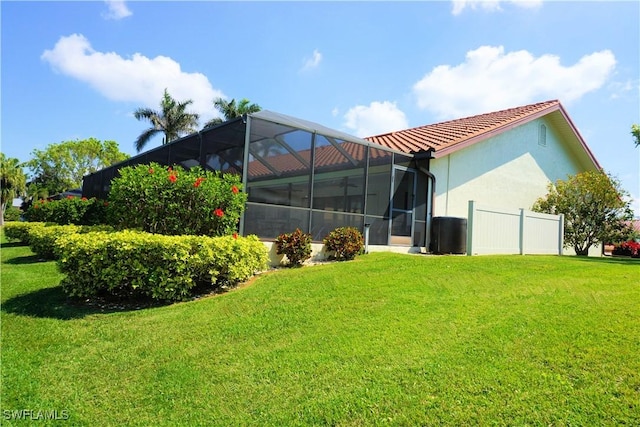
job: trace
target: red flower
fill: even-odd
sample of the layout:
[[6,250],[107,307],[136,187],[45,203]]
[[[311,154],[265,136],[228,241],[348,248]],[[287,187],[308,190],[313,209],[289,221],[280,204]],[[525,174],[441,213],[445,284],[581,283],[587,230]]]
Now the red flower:
[[82,197],[81,201],[82,200],[83,201],[87,201],[88,199],[86,197]]
[[218,217],[223,217],[224,215],[224,211],[222,209],[218,208],[216,210],[215,208],[214,214]]
[[74,196],[70,195],[69,196],[68,194],[67,199],[74,199]]
[[233,190],[231,191],[235,194],[238,194],[239,190],[237,186],[233,185],[231,190]]
[[173,183],[175,183],[177,180],[177,176],[174,174],[170,174],[169,176],[169,180]]
[[153,174],[154,172],[153,168],[149,168],[149,171],[148,169],[149,174]]
[[105,201],[104,204],[105,207],[109,205],[109,203]]
[[236,239],[238,238],[238,234],[234,232],[232,236],[235,240]]
[[200,177],[198,178],[197,178],[193,185],[193,186],[197,188],[198,187],[199,187],[204,180],[205,178]]

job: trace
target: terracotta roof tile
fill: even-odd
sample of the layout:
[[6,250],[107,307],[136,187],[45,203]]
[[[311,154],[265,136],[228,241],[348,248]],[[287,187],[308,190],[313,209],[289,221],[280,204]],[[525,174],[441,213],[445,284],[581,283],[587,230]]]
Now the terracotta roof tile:
[[496,132],[508,129],[516,125],[533,119],[561,108],[558,99],[544,102],[448,121],[364,138],[368,141],[408,153],[416,153],[431,150],[437,152],[478,138],[483,139],[487,138]]

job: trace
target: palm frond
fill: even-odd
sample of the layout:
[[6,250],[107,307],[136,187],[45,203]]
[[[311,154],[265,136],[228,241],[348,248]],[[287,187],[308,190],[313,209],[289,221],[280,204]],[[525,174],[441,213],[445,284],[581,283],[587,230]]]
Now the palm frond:
[[221,118],[218,117],[214,118],[205,123],[203,129],[205,129],[224,123],[224,120]]
[[135,142],[135,147],[138,153],[142,150],[153,136],[162,131],[162,130],[153,127],[146,130],[139,135]]
[[148,120],[151,124],[153,128],[148,129],[141,134],[136,141],[136,148],[138,152],[142,150],[150,138],[158,132],[162,132],[166,135],[163,143],[168,143],[176,139],[185,134],[197,131],[199,115],[195,113],[186,112],[187,107],[193,103],[191,99],[180,102],[176,101],[165,88],[160,104],[161,110],[160,112],[147,108],[140,108],[133,113],[137,120]]

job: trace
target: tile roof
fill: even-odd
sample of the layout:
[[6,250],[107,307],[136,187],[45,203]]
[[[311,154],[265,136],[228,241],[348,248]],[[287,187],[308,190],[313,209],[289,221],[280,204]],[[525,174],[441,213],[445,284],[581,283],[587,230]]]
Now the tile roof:
[[365,138],[367,140],[394,149],[413,154],[430,150],[438,154],[444,155],[451,151],[485,139],[496,134],[555,111],[563,109],[558,99],[514,108],[418,127]]

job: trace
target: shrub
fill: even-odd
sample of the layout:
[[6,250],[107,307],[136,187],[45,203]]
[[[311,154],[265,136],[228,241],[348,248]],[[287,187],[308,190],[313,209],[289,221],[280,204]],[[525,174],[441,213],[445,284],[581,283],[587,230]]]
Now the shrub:
[[4,226],[5,237],[10,240],[18,240],[26,244],[29,244],[29,237],[31,229],[37,227],[44,227],[46,223],[36,222],[7,222]]
[[61,237],[72,234],[84,234],[95,231],[104,231],[106,232],[114,230],[109,226],[90,226],[64,225],[46,224],[45,226],[37,227],[33,227],[28,230],[29,237],[28,238],[31,250],[42,259],[54,260],[60,257],[56,250],[56,241]]
[[148,232],[169,235],[184,235],[188,234],[216,236],[229,235],[235,232],[247,198],[246,194],[241,191],[240,177],[236,175],[215,173],[196,167],[186,170],[179,166],[167,168],[155,163],[122,168],[119,176],[112,181],[109,196],[109,223],[121,229],[138,229]]
[[49,225],[42,227],[34,227],[29,230],[29,244],[31,249],[39,258],[43,259],[52,260],[56,258],[55,256],[54,245],[57,238],[67,234],[74,234],[78,232],[79,226],[73,225]]
[[633,241],[629,241],[616,245],[615,244],[612,254],[617,255],[629,256],[634,257],[640,257],[640,243]]
[[52,222],[54,206],[52,206],[48,200],[40,199],[42,200],[35,201],[24,213],[24,220],[31,222]]
[[300,266],[305,261],[311,257],[311,239],[312,239],[311,235],[303,232],[299,229],[297,229],[292,233],[285,233],[278,236],[275,242],[276,244],[276,253],[280,255],[284,254],[287,258],[290,266]]
[[56,247],[60,257],[58,263],[60,270],[67,275],[62,282],[64,292],[70,296],[85,297],[108,295],[127,298],[141,296],[167,301],[183,300],[189,297],[196,286],[206,284],[211,289],[222,284],[235,284],[266,268],[268,258],[264,245],[254,236],[239,238],[228,236],[215,238],[199,236],[167,236],[135,231],[122,231],[113,233],[97,232],[83,234],[67,235],[57,240]]
[[46,222],[55,223],[59,225],[93,225],[106,224],[107,202],[93,198],[88,199],[69,196],[64,199],[51,201],[45,200],[39,200],[35,202],[27,210],[24,215],[27,221]]
[[5,209],[4,216],[4,220],[8,222],[11,221],[19,221],[21,216],[22,212],[18,207],[13,206],[9,206]]
[[352,227],[340,227],[330,232],[323,240],[323,242],[327,250],[334,252],[334,258],[337,260],[351,260],[355,258],[355,256],[363,252],[364,246],[364,239],[360,231]]
[[234,234],[233,236],[210,237],[194,236],[181,236],[191,247],[196,261],[200,262],[200,272],[197,276],[197,280],[221,286],[231,286],[249,278],[258,272],[266,269],[269,261],[267,252],[263,243],[255,236],[240,237]]

